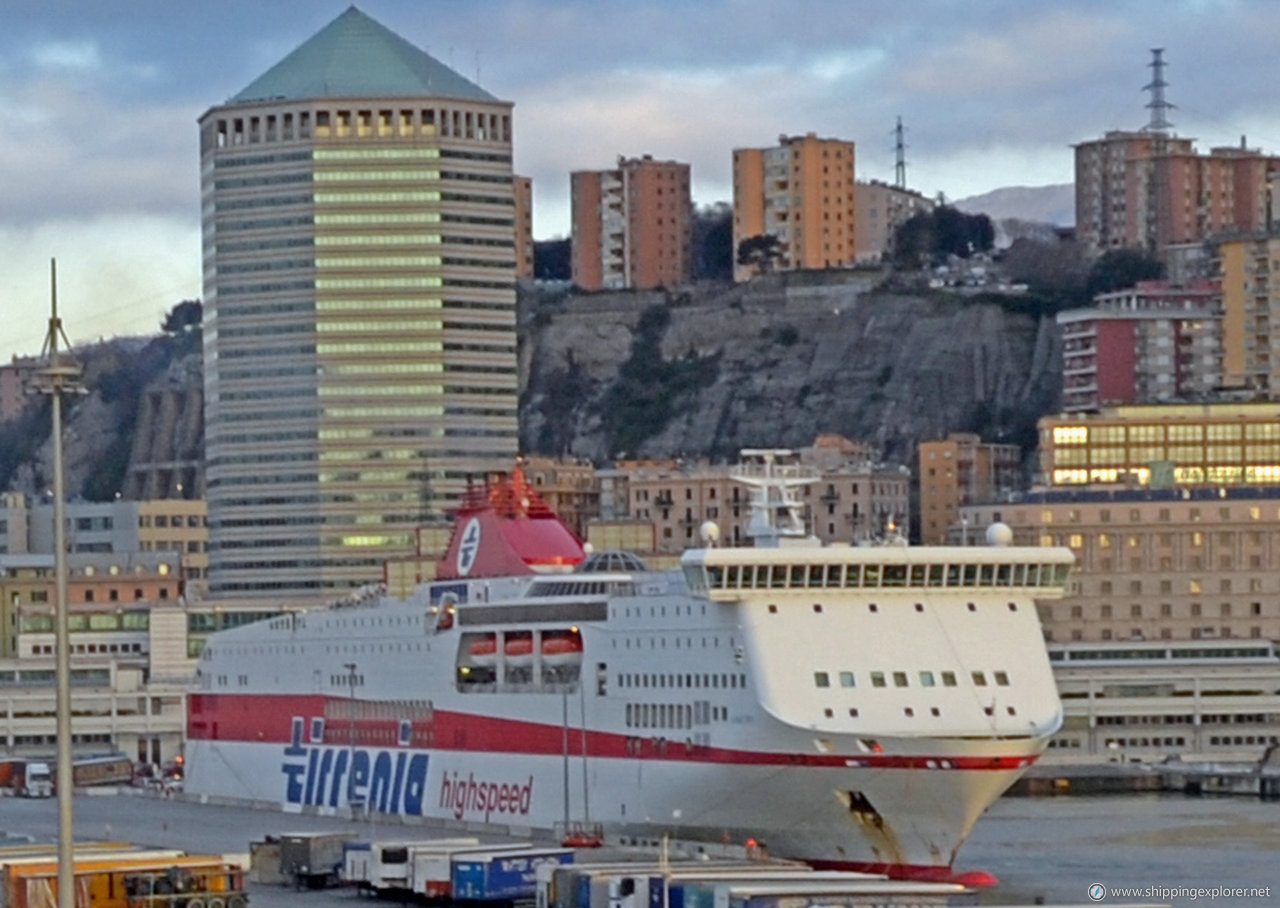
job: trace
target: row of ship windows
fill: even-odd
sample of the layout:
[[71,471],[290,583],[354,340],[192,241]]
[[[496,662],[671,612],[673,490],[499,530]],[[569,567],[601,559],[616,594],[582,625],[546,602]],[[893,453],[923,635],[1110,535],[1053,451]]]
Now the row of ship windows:
[[[958,683],[956,673],[952,671],[942,671],[936,674],[932,671],[925,670],[918,673],[920,687],[936,687],[940,679],[943,687],[956,687]],[[814,671],[815,688],[832,688],[832,674],[825,671]],[[853,671],[841,671],[836,674],[841,688],[852,688],[856,686],[856,677]],[[869,676],[872,688],[884,688],[889,686],[887,674],[882,671],[872,671]],[[909,673],[904,671],[895,671],[888,674],[892,677],[894,687],[904,688],[910,686]],[[971,678],[975,687],[988,687],[987,674],[983,671],[971,671]],[[1010,680],[1007,671],[999,670],[992,673],[994,684],[998,686],[1010,686]]]
[[759,588],[764,589],[802,588],[879,587],[1042,586],[1051,587],[1065,584],[1069,568],[1065,565],[1015,564],[915,564],[862,565],[850,564],[705,566],[706,585],[711,589]]
[[[1174,737],[1149,737],[1107,738],[1104,745],[1109,748],[1139,747],[1187,746],[1186,737],[1176,736]],[[1275,745],[1280,742],[1280,737],[1273,735],[1234,735],[1232,736],[1210,736],[1208,742],[1210,746],[1265,745]],[[1080,749],[1085,745],[1081,738],[1055,738],[1049,742],[1049,748],[1066,749]]]
[[746,689],[746,675],[741,673],[700,673],[671,674],[623,673],[618,675],[618,687],[623,688],[672,688],[695,689]]
[[690,729],[696,724],[728,720],[728,708],[701,702],[695,704],[625,704],[625,726],[629,728]]

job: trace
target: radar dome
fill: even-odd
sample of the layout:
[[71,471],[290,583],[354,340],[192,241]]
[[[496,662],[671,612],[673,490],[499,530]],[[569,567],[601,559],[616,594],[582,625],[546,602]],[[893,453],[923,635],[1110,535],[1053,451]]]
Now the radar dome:
[[1013,531],[1008,525],[1002,522],[997,522],[990,525],[986,531],[986,540],[988,545],[992,546],[1003,547],[1011,545],[1013,541]]
[[714,547],[718,542],[720,538],[720,529],[714,521],[709,520],[701,524],[699,531],[700,537],[704,545],[710,547]]

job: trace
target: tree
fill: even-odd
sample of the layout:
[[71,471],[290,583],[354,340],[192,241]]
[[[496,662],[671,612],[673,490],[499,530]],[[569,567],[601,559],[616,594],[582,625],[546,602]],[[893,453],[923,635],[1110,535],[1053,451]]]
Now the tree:
[[995,231],[989,217],[984,214],[969,215],[949,206],[941,205],[931,212],[918,212],[896,229],[894,241],[894,262],[900,267],[919,267],[927,257],[953,255],[966,259],[976,252],[989,251],[994,244]]
[[737,264],[754,267],[757,274],[767,274],[772,272],[775,264],[782,254],[782,246],[777,236],[770,234],[764,234],[743,239],[738,245],[737,254]]
[[693,215],[691,230],[692,277],[696,280],[732,280],[733,265],[732,208],[728,203],[718,202],[713,205],[696,209]]
[[571,280],[571,241],[567,238],[556,239],[539,241],[534,241],[534,278],[542,280]]
[[1087,305],[1086,281],[1087,271],[1082,251],[1077,243],[1068,241],[1046,241],[1028,238],[1021,238],[1014,241],[1003,256],[1003,267],[1013,281],[1026,284],[1031,292],[1052,301],[1056,309]]
[[1134,249],[1117,249],[1107,251],[1094,262],[1088,271],[1087,290],[1090,298],[1098,294],[1133,287],[1141,280],[1157,280],[1164,277],[1164,267],[1161,262],[1142,251]]
[[165,316],[161,324],[161,330],[167,334],[180,334],[200,326],[202,321],[202,303],[198,300],[185,300],[176,304]]

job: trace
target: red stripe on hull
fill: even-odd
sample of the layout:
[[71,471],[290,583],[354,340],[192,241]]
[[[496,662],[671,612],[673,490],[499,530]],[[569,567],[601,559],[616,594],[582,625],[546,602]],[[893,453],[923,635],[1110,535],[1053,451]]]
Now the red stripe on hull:
[[[1037,754],[998,756],[954,756],[886,754],[870,752],[853,754],[786,753],[700,746],[659,736],[641,736],[589,730],[586,735],[586,751],[593,757],[710,763],[810,766],[839,768],[858,767],[928,770],[1019,770],[1036,762]],[[188,714],[188,738],[196,740],[289,743],[292,717],[301,716],[308,720],[326,715],[326,705],[349,706],[348,700],[317,695],[227,694],[190,694]],[[414,721],[408,748],[441,751],[561,755],[564,749],[564,730],[560,724],[548,724],[436,709],[429,721]],[[354,723],[343,716],[326,719],[322,744],[348,745],[353,724],[358,745],[392,747],[398,746],[398,719],[357,719]],[[584,751],[581,729],[569,728],[569,752],[578,755]]]

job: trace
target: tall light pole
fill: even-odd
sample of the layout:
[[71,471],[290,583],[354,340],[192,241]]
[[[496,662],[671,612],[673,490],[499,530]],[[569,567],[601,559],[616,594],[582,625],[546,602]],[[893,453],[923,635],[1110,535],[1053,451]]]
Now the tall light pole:
[[37,373],[37,390],[51,395],[53,449],[54,527],[56,597],[55,613],[57,778],[58,828],[57,857],[58,908],[75,908],[74,833],[72,803],[73,781],[70,683],[70,662],[65,524],[65,499],[62,439],[62,393],[81,391],[78,368],[70,363],[62,364],[59,351],[59,338],[69,345],[57,313],[56,260],[51,260],[51,314],[45,346],[49,364]]
[[356,678],[357,662],[348,662],[343,664],[348,676],[350,696],[349,705],[349,763],[347,773],[347,788],[348,806],[354,820],[355,810],[353,797],[354,789],[354,770],[356,715]]

